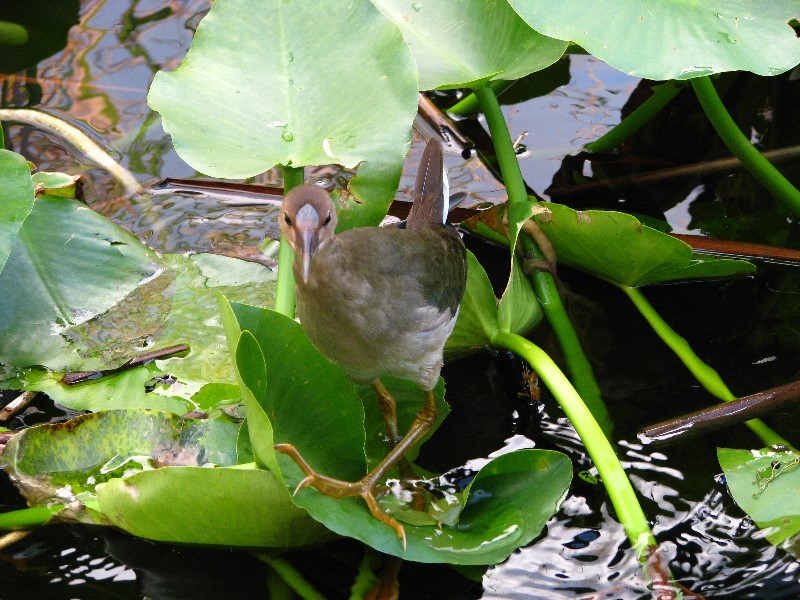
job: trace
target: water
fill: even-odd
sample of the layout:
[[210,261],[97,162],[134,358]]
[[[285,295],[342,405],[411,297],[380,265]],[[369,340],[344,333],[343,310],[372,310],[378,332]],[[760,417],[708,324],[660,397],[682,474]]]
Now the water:
[[[797,560],[772,547],[736,505],[719,478],[715,447],[755,447],[759,442],[741,427],[719,432],[690,443],[663,448],[642,447],[635,436],[638,428],[714,402],[650,331],[616,289],[562,267],[560,274],[570,289],[583,296],[567,295],[613,417],[620,455],[676,578],[686,587],[709,598],[791,598],[800,596]],[[4,77],[4,106],[18,107],[41,98],[40,105],[97,138],[146,186],[166,177],[197,176],[178,156],[146,103],[147,88],[156,70],[177,66],[208,3],[200,0],[169,4],[172,14],[146,19],[163,6],[158,2],[82,1],[79,26],[70,30],[67,49],[39,64],[36,77]],[[263,597],[267,568],[247,553],[152,543],[102,528],[54,526],[35,530],[30,536],[0,551],[1,598],[220,598]],[[566,502],[538,539],[474,581],[445,566],[404,564],[400,573],[402,598],[635,598],[648,596],[638,563],[601,487],[576,476]],[[662,314],[718,372],[738,396],[800,378],[796,311],[800,268],[760,264],[758,276],[731,282],[708,282],[656,287],[644,292]],[[547,390],[536,400],[524,385],[522,364],[503,353],[488,353],[456,361],[444,370],[453,411],[435,437],[421,450],[421,465],[439,472],[475,464],[505,447],[532,447],[563,450],[573,459],[576,472],[592,469],[583,447]],[[211,250],[247,256],[265,236],[276,236],[275,206],[232,204],[207,195],[166,191],[131,201],[108,175],[84,162],[54,136],[23,126],[6,126],[12,145],[45,170],[87,173],[87,199],[94,209],[124,225],[149,244],[164,252]],[[584,55],[569,61],[570,82],[543,97],[503,107],[513,138],[520,141],[520,162],[528,185],[543,194],[563,167],[561,160],[615,125],[639,81]],[[284,555],[328,598],[346,597],[364,549],[347,540]],[[698,207],[722,205],[713,185],[685,182],[665,191],[642,190],[590,200],[595,205],[637,202],[636,194],[656,195],[676,229],[706,231],[709,222],[698,223]],[[469,191],[471,204],[504,199],[505,191],[473,157],[466,161],[451,153],[447,157],[453,191]],[[38,402],[9,425],[16,427],[43,422],[60,413]],[[799,427],[796,411],[768,420],[782,434],[792,437]],[[20,507],[20,500],[5,478],[0,484],[0,508]],[[420,145],[412,148],[410,171],[402,178],[400,195],[408,198]],[[485,263],[501,270],[506,261],[489,248],[473,248]],[[333,167],[315,172],[317,178],[335,182],[348,174]],[[552,352],[552,341],[544,328],[536,333],[536,342]],[[589,177],[607,168],[595,161],[584,165],[582,174]],[[280,174],[273,171],[257,178],[262,184],[280,184]],[[796,232],[790,227],[783,237],[788,246]]]

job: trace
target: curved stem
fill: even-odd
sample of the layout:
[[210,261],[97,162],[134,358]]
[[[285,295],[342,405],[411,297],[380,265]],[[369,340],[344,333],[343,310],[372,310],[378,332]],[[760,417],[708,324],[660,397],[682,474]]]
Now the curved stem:
[[506,331],[498,330],[492,337],[492,344],[510,350],[524,359],[529,363],[552,393],[576,430],[594,463],[612,502],[618,518],[624,527],[629,539],[641,556],[645,548],[656,544],[645,515],[640,506],[632,486],[609,441],[575,389],[548,355],[536,345],[520,336]]
[[667,81],[658,87],[651,96],[618,124],[605,134],[596,140],[585,145],[586,149],[593,152],[611,152],[649,121],[685,87],[684,82]]
[[[295,310],[295,290],[292,266],[294,257],[293,252],[287,241],[282,236],[280,243],[276,289],[276,296],[274,310],[281,314],[294,318]],[[284,195],[293,188],[303,183],[304,175],[303,167],[283,167],[284,183]]]
[[40,111],[28,109],[0,109],[0,120],[7,120],[34,125],[48,130],[56,134],[71,145],[89,159],[107,171],[118,181],[123,185],[127,194],[137,194],[142,192],[142,187],[136,178],[132,174],[109,155],[107,151],[100,146],[78,128],[56,117]]
[[[667,324],[647,300],[639,289],[626,286],[619,284],[620,289],[627,295],[654,331],[662,340],[678,357],[707,391],[718,398],[727,402],[738,399],[728,388],[717,372],[695,354],[688,342]],[[781,444],[791,447],[789,443],[759,419],[753,419],[745,423],[767,446]]]
[[690,81],[704,111],[718,134],[728,148],[744,165],[757,181],[785,206],[795,217],[800,217],[800,191],[795,187],[750,143],[734,121],[724,106],[711,80],[707,77],[698,77]]
[[[600,390],[574,328],[562,304],[554,277],[550,272],[541,271],[534,274],[531,278],[534,290],[543,308],[544,313],[557,338],[569,371],[581,395],[590,407],[597,420],[602,424],[605,431],[610,432],[611,422],[601,396]],[[485,86],[474,90],[486,118],[510,204],[531,203],[501,108],[491,87]],[[526,252],[541,260],[543,256],[540,250],[529,236],[523,236],[523,246]]]
[[[459,116],[467,116],[475,113],[481,110],[480,102],[474,92],[467,95],[445,112]],[[503,92],[512,86],[517,81],[509,81],[500,80],[493,81],[488,84],[495,93],[496,96],[500,96]]]

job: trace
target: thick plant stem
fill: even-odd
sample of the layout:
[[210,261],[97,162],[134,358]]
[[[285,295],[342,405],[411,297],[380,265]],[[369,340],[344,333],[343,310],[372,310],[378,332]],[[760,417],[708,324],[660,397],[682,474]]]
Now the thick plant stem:
[[610,152],[635,133],[650,120],[683,89],[684,84],[673,81],[667,81],[660,85],[650,97],[612,129],[596,140],[585,145],[586,149],[593,152]]
[[0,531],[5,530],[30,528],[43,525],[49,521],[54,515],[65,507],[62,503],[48,507],[36,507],[21,509],[0,514]]
[[506,331],[498,330],[492,337],[493,345],[510,350],[528,362],[552,393],[576,430],[594,463],[612,502],[618,518],[632,544],[641,554],[645,548],[656,544],[645,515],[640,506],[632,486],[610,443],[575,389],[548,355],[536,345],[518,335]]
[[[477,112],[482,108],[475,93],[470,93],[463,98],[447,110],[448,113],[458,116],[467,116]],[[496,96],[500,96],[502,93],[513,85],[516,81],[508,81],[498,80],[489,83]]]
[[[666,323],[647,300],[639,289],[621,285],[620,289],[627,295],[654,331],[662,340],[678,357],[705,389],[714,396],[726,402],[738,399],[728,388],[717,372],[696,355],[685,338],[681,336]],[[761,419],[753,419],[745,423],[762,441],[767,446],[782,444],[791,448],[791,444],[771,429]]]
[[[577,388],[606,432],[610,433],[611,423],[588,359],[583,351],[576,332],[561,302],[555,279],[551,273],[544,271],[539,271],[532,276],[533,288],[543,308],[544,314],[556,335],[569,371]],[[501,109],[493,90],[488,85],[475,90],[475,94],[479,101],[487,121],[508,196],[508,200],[511,204],[531,202],[520,170],[519,165]],[[526,252],[541,260],[543,256],[536,244],[524,235],[523,244]]]
[[758,182],[783,204],[795,217],[800,217],[800,191],[794,186],[753,146],[734,121],[724,106],[711,80],[707,77],[698,77],[690,81],[704,111],[718,134],[728,148],[743,164]]
[[[295,312],[295,289],[292,268],[294,254],[287,241],[281,237],[278,261],[278,271],[276,289],[276,296],[274,310],[281,314],[294,318]],[[283,167],[284,183],[284,194],[293,188],[303,183],[304,171],[302,167]]]

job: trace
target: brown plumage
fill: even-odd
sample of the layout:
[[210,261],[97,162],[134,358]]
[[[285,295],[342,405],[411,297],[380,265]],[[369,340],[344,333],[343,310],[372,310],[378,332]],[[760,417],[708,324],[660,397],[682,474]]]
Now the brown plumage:
[[[297,314],[312,343],[323,355],[340,366],[354,381],[374,384],[389,435],[398,444],[387,458],[390,462],[380,473],[372,472],[361,482],[331,484],[329,479],[314,473],[290,445],[279,445],[278,449],[292,455],[308,476],[301,485],[313,485],[328,495],[362,495],[375,515],[404,536],[402,526],[382,511],[372,497],[373,485],[432,427],[436,409],[431,392],[441,372],[443,347],[454,326],[466,283],[466,250],[456,230],[443,222],[446,211],[443,194],[443,165],[441,145],[431,140],[423,153],[415,191],[415,200],[405,227],[372,227],[355,229],[336,234],[336,211],[326,191],[308,184],[292,189],[285,197],[280,218],[282,232],[296,253],[293,267],[296,283]],[[401,439],[397,434],[394,402],[378,379],[385,374],[412,380],[425,390],[426,401],[409,433]]]

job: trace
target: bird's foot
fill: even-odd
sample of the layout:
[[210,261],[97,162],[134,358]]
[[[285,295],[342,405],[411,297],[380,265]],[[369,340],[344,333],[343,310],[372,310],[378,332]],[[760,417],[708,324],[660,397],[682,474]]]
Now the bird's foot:
[[365,501],[373,517],[393,529],[401,540],[405,550],[406,546],[406,537],[404,528],[402,524],[385,512],[378,503],[375,497],[375,492],[381,473],[373,471],[357,482],[349,482],[329,477],[318,473],[309,465],[292,444],[284,443],[274,445],[275,450],[292,458],[306,476],[295,488],[294,494],[304,487],[313,486],[321,493],[330,497],[339,498],[359,496]]

